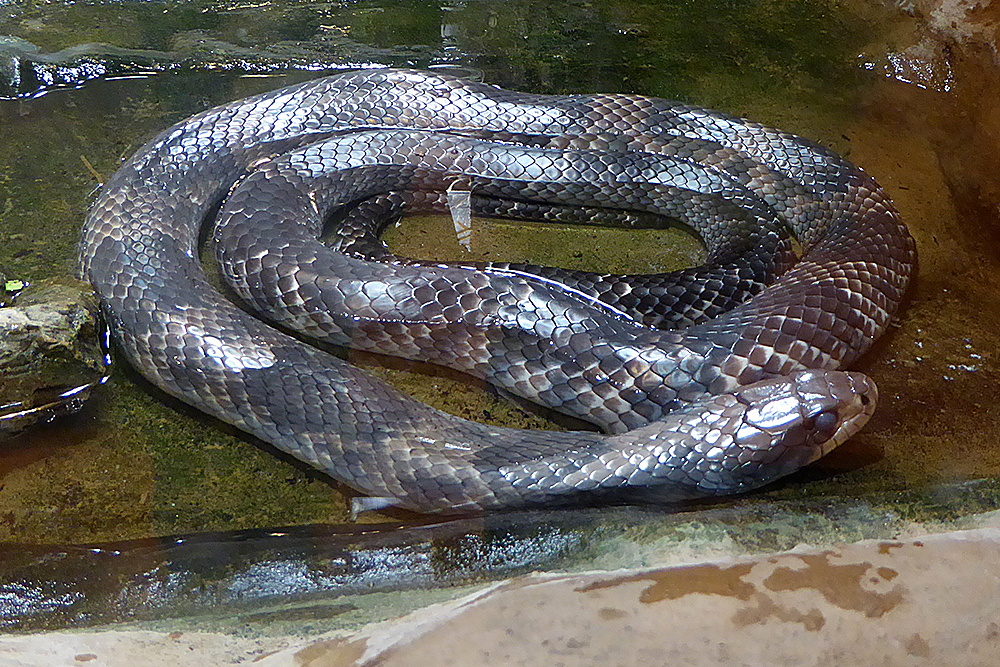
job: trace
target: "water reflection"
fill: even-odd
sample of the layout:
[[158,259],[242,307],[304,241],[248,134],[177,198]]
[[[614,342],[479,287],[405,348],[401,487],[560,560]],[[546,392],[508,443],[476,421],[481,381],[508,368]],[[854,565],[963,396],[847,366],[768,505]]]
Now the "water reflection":
[[[89,546],[48,548],[0,545],[0,629],[49,629],[207,613],[222,615],[253,612],[262,618],[273,605],[339,599],[352,595],[471,583],[553,565],[579,552],[586,537],[594,534],[593,516],[564,517],[560,525],[549,525],[538,515],[523,515],[508,522],[473,520],[436,524],[374,527],[326,526],[289,527],[278,531],[250,531],[196,535]],[[325,615],[339,615],[345,607],[335,603]]]

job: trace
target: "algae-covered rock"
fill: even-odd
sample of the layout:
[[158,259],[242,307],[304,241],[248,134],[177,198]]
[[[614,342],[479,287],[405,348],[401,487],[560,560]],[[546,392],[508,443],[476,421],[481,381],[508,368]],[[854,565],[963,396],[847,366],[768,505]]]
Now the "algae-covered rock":
[[94,386],[106,376],[107,358],[99,340],[98,311],[90,285],[68,278],[44,281],[28,286],[0,274],[3,298],[0,302],[0,438],[79,410]]

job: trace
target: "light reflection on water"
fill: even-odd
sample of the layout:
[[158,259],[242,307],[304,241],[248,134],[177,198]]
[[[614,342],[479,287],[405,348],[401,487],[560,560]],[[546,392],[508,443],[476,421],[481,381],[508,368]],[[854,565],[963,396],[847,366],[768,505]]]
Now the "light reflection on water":
[[[0,630],[37,630],[155,619],[211,612],[221,615],[281,613],[280,605],[292,602],[299,604],[368,593],[468,584],[566,562],[581,551],[594,529],[587,516],[565,516],[560,525],[549,525],[544,516],[523,514],[504,522],[471,520],[421,525],[398,525],[366,530],[322,527],[290,527],[278,533],[259,531],[219,534],[200,534],[178,539],[139,540],[101,547],[23,548],[0,544]],[[343,614],[344,605],[333,605],[326,615]]]
[[916,86],[917,88],[945,93],[951,92],[955,82],[953,69],[944,47],[934,42],[927,41],[908,48],[902,52],[886,52],[875,58],[869,59],[864,54],[859,57],[861,67],[868,71],[880,73],[889,78],[902,83]]

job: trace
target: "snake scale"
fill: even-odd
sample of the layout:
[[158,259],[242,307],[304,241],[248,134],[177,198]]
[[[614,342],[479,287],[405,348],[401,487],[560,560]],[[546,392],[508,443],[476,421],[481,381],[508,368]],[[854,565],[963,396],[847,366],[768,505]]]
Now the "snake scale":
[[[623,95],[547,96],[513,92],[437,73],[371,69],[314,80],[210,109],[163,132],[140,150],[103,186],[84,223],[80,272],[95,286],[119,351],[155,386],[328,473],[361,493],[358,509],[392,505],[428,512],[475,511],[615,496],[661,502],[746,491],[778,478],[822,456],[859,430],[875,408],[876,386],[862,374],[835,370],[860,356],[889,325],[915,266],[915,245],[886,194],[866,173],[823,147],[798,137],[720,113],[653,98]],[[635,211],[664,215],[695,227],[709,248],[706,267],[654,278],[596,275],[511,265],[463,266],[411,262],[345,250],[377,226],[364,202],[386,202],[414,191],[458,189],[493,202],[514,201],[540,210]],[[604,433],[513,430],[470,422],[428,407],[280,328],[334,343],[451,366],[506,390],[596,424]],[[200,239],[215,247],[225,277],[244,303],[240,308],[210,285],[198,259]],[[690,327],[652,328],[645,319],[661,299],[686,312]],[[336,216],[345,221],[340,245],[317,240]],[[790,232],[804,251],[790,269]]]

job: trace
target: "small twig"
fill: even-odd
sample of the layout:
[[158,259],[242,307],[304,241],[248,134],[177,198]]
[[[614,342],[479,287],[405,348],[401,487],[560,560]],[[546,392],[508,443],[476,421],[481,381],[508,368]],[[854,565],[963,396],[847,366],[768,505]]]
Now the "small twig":
[[86,168],[94,177],[97,181],[99,185],[103,185],[104,179],[91,163],[85,156],[81,154],[80,158]]

